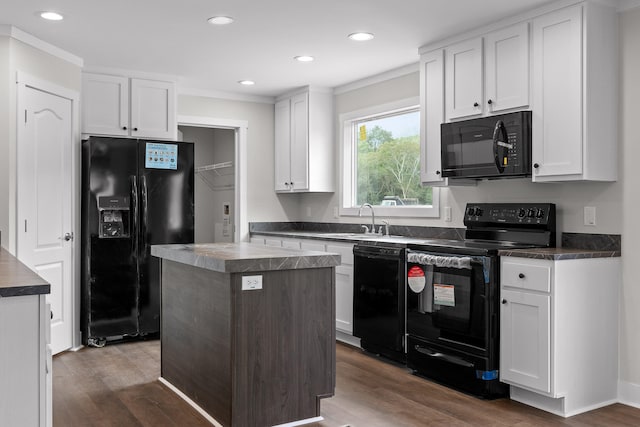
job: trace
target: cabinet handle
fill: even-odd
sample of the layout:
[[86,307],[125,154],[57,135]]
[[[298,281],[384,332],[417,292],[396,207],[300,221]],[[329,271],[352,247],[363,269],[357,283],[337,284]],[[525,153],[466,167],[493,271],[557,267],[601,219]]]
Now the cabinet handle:
[[490,105],[494,102],[490,99],[487,101],[489,105]]
[[538,163],[534,163],[533,166],[535,169],[539,168],[540,165]]
[[506,299],[502,299],[501,302],[503,304],[507,304],[507,300]]
[[472,105],[475,107],[478,107],[479,105],[480,104],[476,102]]
[[438,170],[436,170],[435,173],[436,175],[440,175],[442,173]]
[[136,127],[133,128],[134,131],[138,131],[138,128]]
[[123,126],[122,129],[123,130],[127,130],[127,126]]
[[526,276],[522,273],[519,273],[518,277],[521,279],[524,279],[525,277]]

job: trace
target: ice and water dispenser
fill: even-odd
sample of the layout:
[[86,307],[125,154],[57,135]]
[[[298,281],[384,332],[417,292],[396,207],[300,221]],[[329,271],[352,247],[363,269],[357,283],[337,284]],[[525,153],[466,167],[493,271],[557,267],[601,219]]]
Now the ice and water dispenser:
[[99,225],[99,238],[117,238],[130,236],[130,208],[129,197],[122,197],[114,196],[106,197],[100,196],[98,199]]

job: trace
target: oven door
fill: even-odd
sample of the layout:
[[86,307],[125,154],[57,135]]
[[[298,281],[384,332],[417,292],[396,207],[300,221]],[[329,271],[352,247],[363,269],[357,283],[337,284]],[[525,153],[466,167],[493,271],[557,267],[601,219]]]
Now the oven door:
[[408,254],[406,302],[407,308],[407,331],[408,335],[474,354],[485,355],[491,326],[490,305],[491,257],[481,256],[464,256],[410,251]]

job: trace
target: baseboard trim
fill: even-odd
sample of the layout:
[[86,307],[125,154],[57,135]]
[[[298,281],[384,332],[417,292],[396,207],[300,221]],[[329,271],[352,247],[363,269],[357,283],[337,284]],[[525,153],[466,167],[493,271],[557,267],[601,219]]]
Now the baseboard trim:
[[634,407],[636,408],[640,408],[640,385],[628,382],[622,381],[618,381],[618,399],[619,403]]
[[224,427],[212,417],[208,413],[192,400],[177,388],[169,382],[163,378],[159,376],[158,380],[172,391],[191,406],[213,425],[217,427]]

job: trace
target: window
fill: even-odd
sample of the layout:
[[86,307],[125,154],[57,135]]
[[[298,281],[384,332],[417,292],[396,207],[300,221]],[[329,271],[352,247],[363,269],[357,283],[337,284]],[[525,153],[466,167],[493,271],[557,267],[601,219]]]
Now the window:
[[341,215],[357,215],[360,206],[365,202],[375,206],[376,214],[388,216],[438,217],[438,190],[431,187],[422,187],[420,177],[420,111],[416,98],[402,102],[347,114],[340,117],[343,128],[343,187]]

